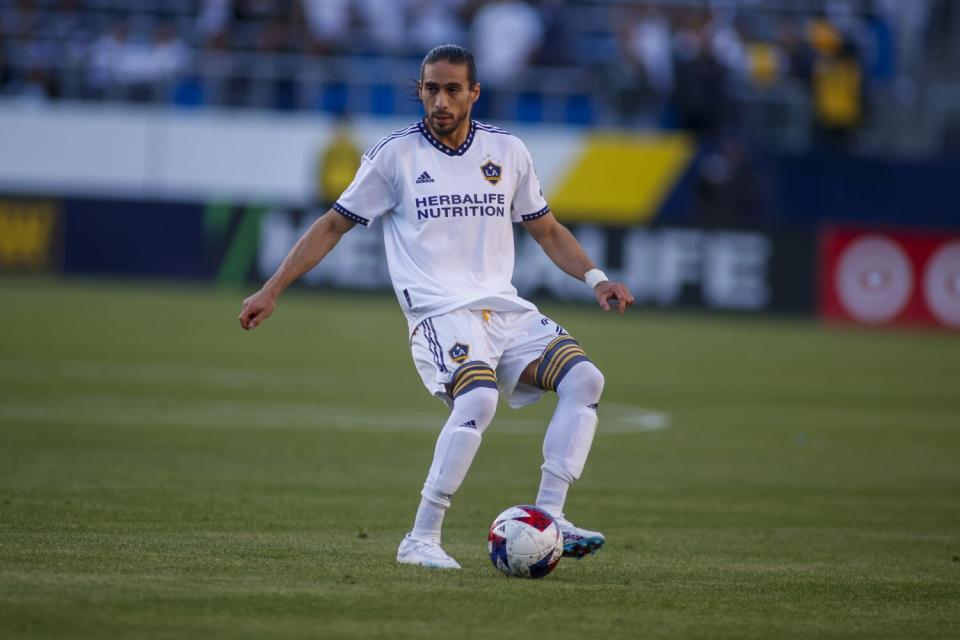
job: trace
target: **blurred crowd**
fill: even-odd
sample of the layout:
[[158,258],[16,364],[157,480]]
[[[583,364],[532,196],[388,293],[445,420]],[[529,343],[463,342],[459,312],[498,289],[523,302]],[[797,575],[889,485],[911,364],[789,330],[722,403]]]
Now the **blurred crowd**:
[[84,66],[90,85],[138,85],[172,79],[189,71],[192,60],[206,51],[254,51],[266,54],[297,53],[319,56],[352,55],[420,56],[439,42],[472,44],[494,84],[507,79],[526,65],[551,56],[544,44],[561,2],[548,0],[532,3],[516,0],[187,0],[164,2],[111,2],[107,0],[0,0],[0,87],[5,94],[18,93],[56,98],[62,91],[54,69],[69,64]]
[[[925,35],[944,0],[830,0],[799,2],[748,0],[564,2],[553,0],[0,0],[0,95],[25,101],[68,98],[301,108],[318,105],[296,95],[302,75],[326,60],[356,59],[406,61],[411,69],[427,49],[441,42],[463,43],[476,53],[486,94],[518,98],[487,102],[488,118],[550,120],[548,110],[516,108],[553,93],[584,97],[590,108],[579,113],[580,124],[642,125],[685,129],[710,137],[760,119],[775,127],[802,127],[806,121],[824,140],[842,142],[871,115],[871,107],[885,96],[909,89],[911,51],[923,51]],[[253,76],[270,79],[270,98],[252,103],[250,88]],[[233,91],[211,92],[206,86],[211,75],[229,79]],[[410,78],[387,79],[399,86]]]
[[871,3],[864,12],[855,13],[851,3],[837,2],[825,4],[826,9],[803,15],[768,12],[739,13],[698,8],[646,5],[625,13],[618,35],[630,66],[629,80],[621,93],[620,108],[622,114],[701,133],[714,134],[751,116],[748,97],[769,97],[774,105],[796,103],[809,105],[813,123],[825,140],[841,140],[863,123],[870,101],[892,91],[904,67],[898,57],[902,54],[901,29],[906,21],[925,29],[933,3],[923,2],[904,3],[893,0]]

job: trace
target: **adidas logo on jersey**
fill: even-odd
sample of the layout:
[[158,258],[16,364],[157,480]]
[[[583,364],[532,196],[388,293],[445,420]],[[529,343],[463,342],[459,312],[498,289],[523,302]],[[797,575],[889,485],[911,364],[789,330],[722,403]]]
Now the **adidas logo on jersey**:
[[429,183],[433,183],[434,179],[430,176],[428,172],[424,171],[416,180],[417,184]]

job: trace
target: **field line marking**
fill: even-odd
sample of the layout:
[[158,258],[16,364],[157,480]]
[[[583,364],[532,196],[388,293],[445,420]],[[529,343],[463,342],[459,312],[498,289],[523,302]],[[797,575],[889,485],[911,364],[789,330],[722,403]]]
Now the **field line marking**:
[[341,378],[314,373],[280,373],[270,371],[197,366],[172,363],[142,362],[109,362],[85,360],[50,361],[46,362],[24,360],[0,362],[0,379],[6,378],[20,380],[26,377],[33,379],[61,378],[69,380],[92,381],[113,381],[155,383],[206,384],[216,388],[264,389],[311,388],[327,387],[339,383],[346,388],[347,384]]
[[[410,411],[392,412],[388,415],[379,410],[301,402],[272,402],[210,401],[191,399],[168,400],[156,397],[141,397],[111,394],[72,394],[39,400],[34,403],[0,401],[0,417],[5,421],[40,422],[59,422],[67,424],[90,424],[159,426],[268,427],[306,427],[326,429],[351,429],[381,431],[417,431],[438,433],[446,418],[443,412]],[[670,424],[670,416],[663,412],[609,402],[605,410],[601,408],[601,431],[609,433],[649,432],[667,429]],[[508,414],[494,419],[493,428],[504,433],[544,433],[548,418],[513,417]]]

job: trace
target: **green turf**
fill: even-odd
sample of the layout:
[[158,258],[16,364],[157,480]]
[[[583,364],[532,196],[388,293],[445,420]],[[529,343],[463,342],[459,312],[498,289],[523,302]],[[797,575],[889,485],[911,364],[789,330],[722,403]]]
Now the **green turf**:
[[[421,638],[425,637],[672,638],[946,638],[960,635],[960,340],[952,334],[823,329],[812,323],[635,312],[622,319],[583,307],[543,307],[579,339],[608,377],[599,433],[584,477],[571,493],[567,511],[575,521],[608,534],[608,549],[584,561],[565,561],[544,581],[509,580],[496,574],[485,554],[486,526],[501,508],[533,499],[539,472],[539,423],[549,415],[553,400],[516,413],[503,406],[447,519],[444,545],[465,566],[461,572],[439,572],[395,565],[395,547],[410,524],[444,409],[421,388],[405,344],[405,324],[393,298],[290,292],[271,321],[249,335],[237,327],[240,296],[206,289],[134,284],[114,285],[0,278],[0,638]],[[628,433],[613,423],[626,404],[669,413],[669,429]]]

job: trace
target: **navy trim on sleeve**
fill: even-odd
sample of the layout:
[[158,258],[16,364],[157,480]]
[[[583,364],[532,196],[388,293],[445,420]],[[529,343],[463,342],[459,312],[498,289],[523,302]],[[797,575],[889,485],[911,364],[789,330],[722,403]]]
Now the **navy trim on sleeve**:
[[543,216],[550,212],[549,206],[545,206],[544,208],[536,212],[529,214],[521,215],[521,220],[524,222],[534,220]]
[[358,223],[366,227],[369,225],[369,220],[350,211],[337,202],[332,205],[332,209],[333,209],[351,221]]

